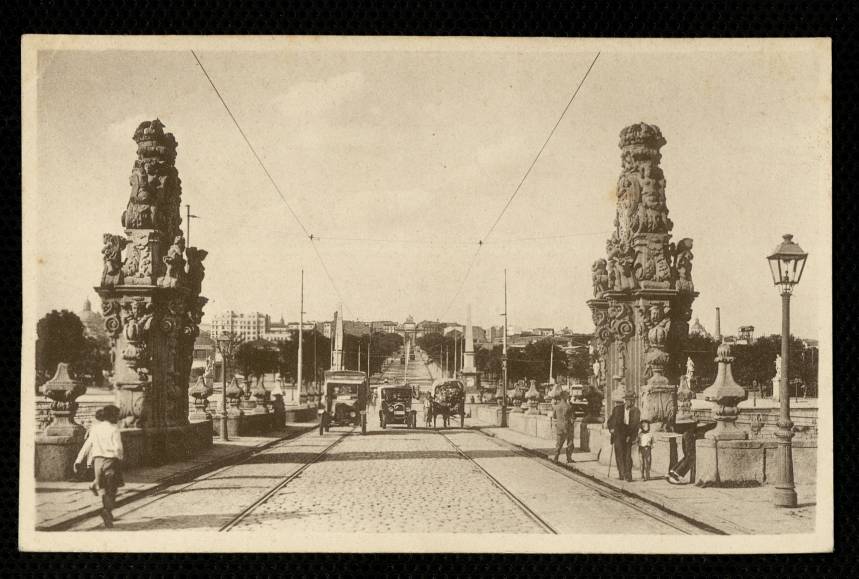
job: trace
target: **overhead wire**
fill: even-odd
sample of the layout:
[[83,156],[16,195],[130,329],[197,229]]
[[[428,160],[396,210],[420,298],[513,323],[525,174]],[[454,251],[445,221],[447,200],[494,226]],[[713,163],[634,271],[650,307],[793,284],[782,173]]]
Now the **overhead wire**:
[[499,214],[486,233],[478,242],[478,246],[464,277],[457,290],[441,317],[445,318],[464,287],[483,246],[487,241],[519,192],[554,134],[593,68],[601,52],[597,53],[585,72],[562,112],[517,185]]
[[331,284],[342,305],[344,302],[342,295],[313,239],[312,235],[288,201],[274,178],[269,171],[223,97],[203,64],[194,50],[190,51],[221,103],[263,171],[296,222],[300,227],[311,244]]

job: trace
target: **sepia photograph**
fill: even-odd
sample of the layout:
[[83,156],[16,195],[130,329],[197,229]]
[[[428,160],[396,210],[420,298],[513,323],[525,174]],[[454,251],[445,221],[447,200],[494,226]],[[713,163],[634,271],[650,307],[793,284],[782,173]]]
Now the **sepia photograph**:
[[801,553],[833,551],[832,208],[831,40],[825,38],[709,39],[379,37],[87,36],[22,36],[22,304],[19,550],[89,552]]

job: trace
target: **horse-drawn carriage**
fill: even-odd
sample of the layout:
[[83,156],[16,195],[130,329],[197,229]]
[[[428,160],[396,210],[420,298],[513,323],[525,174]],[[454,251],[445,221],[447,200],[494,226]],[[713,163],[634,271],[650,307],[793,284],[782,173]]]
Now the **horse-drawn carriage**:
[[434,385],[433,396],[431,406],[431,411],[433,426],[435,429],[437,417],[441,414],[443,421],[443,426],[448,428],[450,419],[455,416],[459,416],[460,422],[460,428],[464,427],[465,409],[465,387],[464,383],[458,380],[448,380]]

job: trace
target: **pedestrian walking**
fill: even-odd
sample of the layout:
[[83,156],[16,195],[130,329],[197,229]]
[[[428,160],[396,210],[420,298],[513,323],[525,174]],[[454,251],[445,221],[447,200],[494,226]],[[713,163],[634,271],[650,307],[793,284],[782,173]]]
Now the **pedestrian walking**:
[[569,393],[566,391],[562,391],[553,407],[553,415],[555,423],[556,442],[554,462],[558,463],[561,450],[566,442],[566,458],[568,464],[573,462],[572,455],[574,443],[573,420],[573,407],[569,403]]
[[653,434],[650,430],[650,421],[641,419],[639,428],[638,443],[640,458],[641,479],[646,481],[650,479],[651,463],[652,458],[651,454],[653,438]]
[[616,404],[608,421],[608,426],[610,433],[610,441],[613,447],[620,479],[632,482],[632,467],[631,448],[637,438],[640,419],[640,411],[635,405],[636,395],[632,392],[626,392],[623,403]]
[[693,420],[681,420],[676,422],[675,427],[675,432],[679,432],[683,435],[681,441],[683,453],[683,457],[668,474],[667,479],[670,484],[687,484],[682,479],[694,468],[696,459],[696,437],[697,421]]
[[423,405],[425,421],[425,427],[430,428],[432,421],[432,399],[430,393],[425,393],[423,401]]
[[118,425],[119,415],[119,408],[113,405],[107,405],[95,416],[98,420],[91,427],[87,438],[76,459],[74,467],[76,472],[80,471],[84,464],[93,467],[95,478],[89,489],[97,496],[101,490],[102,500],[102,509],[101,516],[107,529],[113,527],[113,510],[117,493],[119,487],[124,485],[122,474],[122,461],[124,457],[124,450]]

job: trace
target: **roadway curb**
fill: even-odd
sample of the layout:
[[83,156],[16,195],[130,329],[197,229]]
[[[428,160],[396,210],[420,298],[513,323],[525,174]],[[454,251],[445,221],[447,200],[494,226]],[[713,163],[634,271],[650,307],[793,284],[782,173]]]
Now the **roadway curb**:
[[[318,424],[308,424],[304,426],[294,426],[292,431],[288,432],[283,436],[254,447],[249,447],[235,453],[172,475],[160,480],[151,487],[133,492],[116,501],[115,508],[121,507],[160,491],[172,485],[188,482],[200,476],[241,461],[259,452],[267,449],[283,441],[293,439],[316,429]],[[35,531],[64,531],[76,524],[99,515],[101,511],[101,507],[93,506],[92,508],[77,512],[50,523],[36,526]]]
[[[716,522],[694,510],[688,509],[684,513],[673,506],[669,506],[660,501],[629,490],[613,483],[613,481],[597,477],[570,464],[554,464],[549,455],[523,446],[490,432],[485,432],[481,426],[468,427],[492,438],[497,438],[529,455],[549,462],[556,466],[572,471],[606,488],[640,500],[663,511],[716,534],[733,535],[754,534],[754,532],[732,522],[723,520]],[[488,428],[500,428],[490,426]]]

